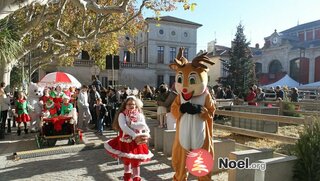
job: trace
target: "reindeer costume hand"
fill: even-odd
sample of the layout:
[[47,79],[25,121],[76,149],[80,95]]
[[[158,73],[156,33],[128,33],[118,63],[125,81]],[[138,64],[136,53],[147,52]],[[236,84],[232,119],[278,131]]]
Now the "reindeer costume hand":
[[[207,90],[208,78],[207,72],[209,67],[205,64],[213,65],[214,64],[206,55],[206,53],[194,58],[190,64],[183,54],[183,48],[180,49],[174,64],[170,64],[170,68],[176,71],[176,80],[175,87],[178,93],[178,94],[171,107],[172,115],[177,119],[176,134],[172,154],[172,163],[175,173],[173,180],[180,181],[187,179],[186,162],[187,153],[192,150],[201,148],[213,154],[213,140],[212,142],[213,132],[212,127],[215,108],[213,101]],[[208,175],[199,178],[199,180],[211,180],[211,173],[206,174]]]

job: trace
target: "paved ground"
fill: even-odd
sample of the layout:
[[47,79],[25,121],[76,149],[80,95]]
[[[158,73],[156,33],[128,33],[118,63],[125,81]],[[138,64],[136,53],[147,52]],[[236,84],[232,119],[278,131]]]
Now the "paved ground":
[[[30,181],[49,181],[64,180],[69,181],[73,180],[98,181],[121,180],[123,173],[123,165],[116,160],[107,155],[103,149],[94,149],[71,153],[59,154],[23,159],[12,161],[12,155],[14,152],[37,149],[34,139],[35,134],[23,135],[19,137],[13,132],[12,134],[6,136],[5,140],[0,140],[0,180],[7,181],[7,180]],[[155,155],[151,162],[146,163],[141,166],[141,177],[145,180],[152,181],[171,180],[173,175],[173,171],[171,167],[171,160],[160,153],[155,152],[151,147],[151,150]],[[99,136],[91,132],[84,133],[84,143],[86,144],[91,143],[100,144],[104,141],[116,135],[116,133],[112,131],[105,131],[103,135]],[[212,179],[222,181],[227,180],[227,174],[226,172],[213,176]],[[62,140],[57,143],[58,145],[66,145],[66,140]],[[193,176],[190,180],[196,180]]]

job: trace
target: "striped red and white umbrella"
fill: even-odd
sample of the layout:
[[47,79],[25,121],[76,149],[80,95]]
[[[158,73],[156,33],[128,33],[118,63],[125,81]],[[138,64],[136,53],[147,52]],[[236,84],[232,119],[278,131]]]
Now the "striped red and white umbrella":
[[58,86],[56,85],[64,86],[75,87],[80,88],[81,87],[81,83],[73,76],[67,73],[63,72],[53,72],[44,76],[38,84],[39,85],[44,87],[47,86],[51,87],[52,86]]

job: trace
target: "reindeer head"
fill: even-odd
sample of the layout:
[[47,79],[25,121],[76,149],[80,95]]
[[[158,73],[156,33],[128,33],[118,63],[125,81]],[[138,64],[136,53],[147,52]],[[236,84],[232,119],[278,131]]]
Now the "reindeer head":
[[214,65],[212,64],[214,64],[206,55],[207,53],[202,54],[194,58],[190,64],[187,59],[183,56],[183,48],[180,48],[177,56],[175,60],[174,61],[175,63],[169,65],[172,70],[176,71],[175,86],[176,89],[178,93],[182,95],[183,99],[186,101],[190,100],[193,96],[198,96],[202,94],[203,94],[206,89],[208,82],[208,76],[207,71],[209,70],[206,64]]

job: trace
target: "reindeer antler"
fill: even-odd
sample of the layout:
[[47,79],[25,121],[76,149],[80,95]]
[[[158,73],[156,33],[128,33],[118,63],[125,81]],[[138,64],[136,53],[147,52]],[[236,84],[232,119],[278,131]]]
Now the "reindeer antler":
[[207,55],[207,51],[206,53],[204,53],[196,57],[192,60],[192,66],[197,67],[201,67],[205,69],[206,69],[209,67],[205,64],[203,63],[206,63],[211,65],[215,64],[215,63],[211,61]]
[[182,67],[189,61],[183,56],[183,54],[184,48],[182,47],[180,47],[179,50],[177,57],[174,59],[175,63]]

